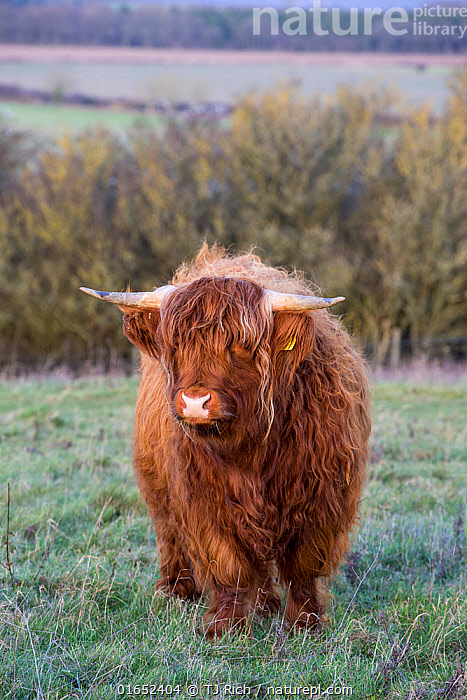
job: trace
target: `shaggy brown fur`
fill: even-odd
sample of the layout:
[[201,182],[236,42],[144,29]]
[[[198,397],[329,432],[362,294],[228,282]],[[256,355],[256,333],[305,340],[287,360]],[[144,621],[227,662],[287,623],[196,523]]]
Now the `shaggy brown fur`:
[[[142,377],[136,412],[134,440],[134,466],[140,490],[147,503],[157,535],[160,560],[160,588],[192,600],[206,589],[210,594],[210,605],[204,619],[207,637],[247,624],[249,612],[256,606],[268,614],[280,609],[278,582],[287,589],[286,619],[298,628],[316,625],[324,616],[325,601],[318,580],[328,578],[341,560],[348,545],[348,534],[355,521],[367,456],[370,425],[368,388],[362,362],[338,320],[325,310],[310,312],[271,312],[262,288],[312,295],[314,291],[297,276],[264,266],[256,255],[226,256],[225,251],[203,247],[193,264],[180,267],[172,282],[181,286],[163,302],[160,312],[142,312],[124,308],[124,334],[142,350]],[[184,420],[182,390],[197,398],[210,393],[209,418]]]

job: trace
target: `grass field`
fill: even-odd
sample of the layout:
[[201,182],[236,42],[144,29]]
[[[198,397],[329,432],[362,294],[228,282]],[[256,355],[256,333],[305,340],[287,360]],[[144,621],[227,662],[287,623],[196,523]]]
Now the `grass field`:
[[[11,487],[9,553],[11,572],[1,567],[0,627],[0,695],[1,699],[108,699],[136,696],[135,684],[155,684],[152,697],[189,697],[188,686],[197,686],[199,698],[231,698],[224,684],[245,685],[251,689],[235,696],[267,698],[278,688],[305,686],[340,689],[352,687],[352,697],[414,700],[467,698],[467,587],[465,522],[467,495],[467,452],[466,429],[467,387],[461,383],[443,385],[385,382],[374,386],[373,454],[362,506],[362,524],[349,560],[333,581],[329,624],[320,637],[303,633],[292,636],[284,632],[280,618],[254,621],[254,638],[239,637],[208,643],[198,633],[204,604],[187,604],[155,593],[155,538],[130,469],[130,440],[137,379],[104,378],[77,381],[31,380],[4,383],[0,390],[0,479],[2,496],[1,525],[3,544],[7,533],[7,481]],[[221,684],[216,696],[205,687],[208,683]],[[7,563],[6,546],[2,547],[2,562]]]
[[30,104],[12,101],[4,102],[0,101],[0,118],[3,118],[16,129],[35,132],[52,136],[57,136],[60,131],[76,132],[101,125],[118,132],[123,132],[135,124],[145,123],[158,128],[164,124],[164,120],[156,114],[81,107],[69,106],[54,104]]

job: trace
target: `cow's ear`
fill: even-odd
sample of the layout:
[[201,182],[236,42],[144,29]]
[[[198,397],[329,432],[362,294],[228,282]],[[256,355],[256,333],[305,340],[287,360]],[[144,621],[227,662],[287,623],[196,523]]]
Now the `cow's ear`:
[[278,375],[289,380],[300,363],[312,354],[314,339],[314,325],[312,312],[274,312],[274,329],[271,343],[272,357]]
[[157,342],[157,331],[160,320],[160,314],[158,310],[151,311],[130,309],[125,307],[120,307],[124,313],[123,320],[123,331],[125,336],[137,347],[143,352],[153,357],[159,357],[160,353],[160,349]]

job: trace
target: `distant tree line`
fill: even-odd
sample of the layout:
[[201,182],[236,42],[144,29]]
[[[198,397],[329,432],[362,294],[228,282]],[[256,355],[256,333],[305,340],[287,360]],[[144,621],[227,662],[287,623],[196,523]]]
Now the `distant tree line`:
[[397,131],[382,128],[378,116],[390,107],[387,95],[366,96],[340,90],[331,101],[306,100],[296,91],[284,89],[259,97],[247,97],[236,104],[229,128],[211,123],[169,124],[164,134],[140,125],[122,138],[104,129],[63,136],[47,144],[35,145],[3,123],[0,130],[0,275],[2,302],[0,309],[0,357],[5,361],[49,357],[62,361],[78,356],[95,358],[110,350],[129,352],[115,307],[91,300],[77,290],[82,285],[100,289],[148,289],[167,280],[181,261],[192,256],[205,238],[242,251],[256,245],[266,262],[302,269],[330,295],[345,295],[348,300],[339,309],[362,343],[374,343],[378,360],[385,361],[395,341],[411,341],[420,349],[428,339],[466,336],[467,198],[467,80],[458,79],[443,117],[436,120],[426,107],[413,112]]
[[[48,3],[0,2],[0,42],[17,43],[98,45],[230,49],[273,49],[331,51],[447,52],[465,52],[465,40],[458,28],[466,24],[467,17],[423,17],[422,22],[433,26],[455,28],[452,33],[441,33],[441,29],[414,34],[412,14],[406,35],[391,35],[384,26],[382,14],[374,17],[371,34],[364,34],[363,13],[359,15],[358,34],[339,36],[333,30],[330,12],[322,15],[321,29],[329,34],[321,36],[314,32],[309,12],[305,34],[296,33],[291,36],[284,32],[284,23],[292,18],[283,11],[279,12],[279,30],[277,35],[271,33],[271,22],[266,15],[261,20],[261,36],[253,35],[253,8],[195,8],[179,6],[133,6],[123,3],[112,6],[98,3]],[[339,26],[344,30],[350,27],[350,16],[348,11],[341,9]],[[291,31],[298,32],[300,25],[296,22],[290,26]]]

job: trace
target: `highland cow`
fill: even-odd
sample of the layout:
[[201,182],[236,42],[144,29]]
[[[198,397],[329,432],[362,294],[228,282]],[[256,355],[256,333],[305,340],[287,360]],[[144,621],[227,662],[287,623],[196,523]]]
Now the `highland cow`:
[[256,255],[229,256],[223,250],[203,247],[193,264],[180,267],[171,284],[148,293],[85,292],[119,305],[124,314],[124,333],[141,351],[141,383],[137,402],[134,435],[134,470],[156,530],[160,562],[159,588],[186,599],[197,599],[205,589],[211,598],[203,621],[208,638],[234,628],[248,628],[252,609],[274,614],[281,608],[280,585],[285,589],[285,618],[292,627],[314,627],[325,618],[325,587],[321,582],[329,578],[343,557],[357,513],[367,456],[370,427],[368,386],[362,362],[338,320],[325,309],[343,299],[321,299],[300,277],[264,265]]

